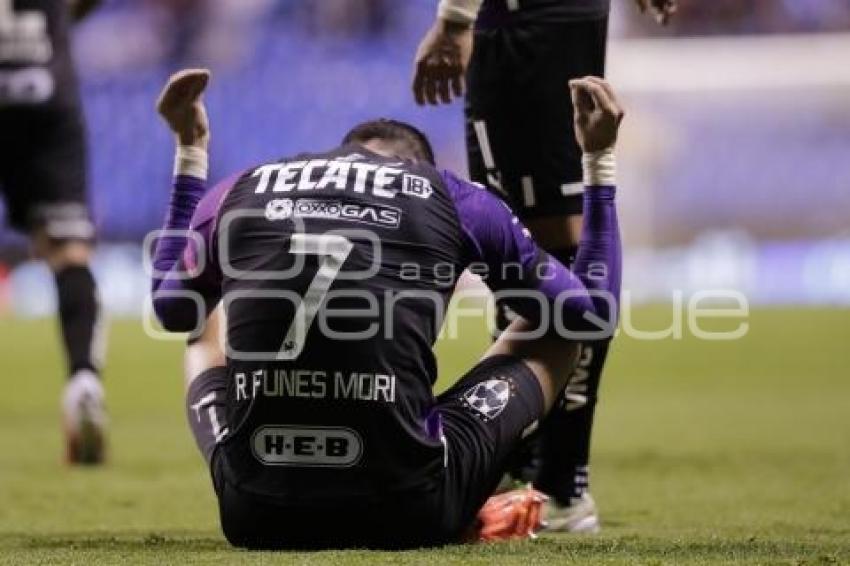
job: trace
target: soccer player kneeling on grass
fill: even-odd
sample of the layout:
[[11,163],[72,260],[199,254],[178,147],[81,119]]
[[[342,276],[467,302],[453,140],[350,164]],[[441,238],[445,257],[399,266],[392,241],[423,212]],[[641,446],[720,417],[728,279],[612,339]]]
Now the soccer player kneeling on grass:
[[[428,138],[412,126],[391,120],[376,120],[353,127],[337,149],[291,157],[249,168],[206,190],[209,127],[201,97],[210,77],[206,71],[190,69],[172,77],[162,93],[158,109],[178,139],[175,179],[168,217],[154,254],[153,307],[166,330],[193,332],[186,352],[187,408],[192,431],[211,471],[225,537],[234,545],[251,548],[408,547],[530,536],[538,527],[542,495],[528,488],[491,497],[513,450],[551,408],[577,359],[581,341],[607,339],[614,330],[619,291],[621,254],[614,199],[614,145],[622,113],[608,83],[590,76],[570,83],[576,107],[576,130],[585,155],[585,224],[580,249],[572,272],[540,249],[506,206],[490,193],[436,167]],[[469,267],[521,315],[452,389],[435,399],[431,393],[437,369],[432,348],[457,277]]]

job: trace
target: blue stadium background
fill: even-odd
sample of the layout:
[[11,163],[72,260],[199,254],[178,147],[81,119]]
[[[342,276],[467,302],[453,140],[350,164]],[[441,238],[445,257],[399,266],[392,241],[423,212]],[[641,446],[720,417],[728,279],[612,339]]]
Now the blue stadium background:
[[[613,0],[611,67],[617,66],[630,114],[620,157],[625,185],[623,213],[627,248],[627,283],[645,300],[664,300],[671,289],[710,285],[742,289],[757,303],[850,303],[850,111],[850,77],[841,62],[850,56],[850,4],[844,0],[792,0],[685,2],[672,27],[662,29],[636,11],[631,0]],[[436,0],[106,0],[104,7],[75,31],[74,42],[90,136],[90,194],[102,244],[95,265],[108,304],[115,312],[138,313],[146,287],[138,244],[146,233],[161,224],[170,188],[172,141],[154,113],[154,101],[167,75],[183,66],[210,66],[215,76],[207,100],[213,127],[212,179],[219,178],[269,158],[333,146],[353,123],[380,115],[409,120],[430,134],[443,167],[466,171],[461,106],[417,109],[409,89],[412,53],[433,17]],[[762,70],[805,80],[806,49],[819,38],[834,39],[843,51],[829,51],[832,61],[812,60],[812,65],[833,65],[812,85],[724,87],[724,63],[703,71],[700,65],[711,60],[714,47],[743,39],[774,37],[799,53],[795,71],[782,69],[791,62],[768,58]],[[39,316],[53,309],[51,280],[42,266],[20,262],[26,249],[22,237],[0,229],[0,311]],[[648,92],[654,80],[673,71],[637,51],[676,56],[678,44],[703,52],[692,65],[702,79],[719,83],[704,93],[679,76],[675,88]],[[694,48],[693,37],[709,38],[716,42]],[[747,44],[747,53],[770,50]]]

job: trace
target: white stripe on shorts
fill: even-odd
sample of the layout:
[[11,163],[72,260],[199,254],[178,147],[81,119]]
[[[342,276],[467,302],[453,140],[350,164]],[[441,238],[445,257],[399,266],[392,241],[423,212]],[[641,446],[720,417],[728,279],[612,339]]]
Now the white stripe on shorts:
[[495,169],[495,163],[486,128],[486,123],[482,120],[475,120],[473,124],[479,146],[481,150],[483,161],[486,169],[491,170]]
[[536,199],[534,191],[533,180],[530,176],[524,176],[521,180],[523,195],[524,206],[530,208],[536,206]]
[[580,195],[584,193],[584,184],[581,182],[576,182],[574,183],[566,183],[561,186],[561,192],[563,196]]

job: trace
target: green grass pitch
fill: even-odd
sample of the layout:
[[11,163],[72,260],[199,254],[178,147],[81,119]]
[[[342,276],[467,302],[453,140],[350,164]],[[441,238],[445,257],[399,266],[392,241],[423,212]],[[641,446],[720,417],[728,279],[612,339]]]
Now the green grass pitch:
[[[145,337],[138,322],[113,322],[107,381],[112,426],[110,463],[102,469],[70,469],[62,464],[59,412],[62,359],[53,322],[0,321],[0,563],[155,564],[308,563],[527,564],[575,563],[598,564],[850,564],[850,310],[763,310],[752,313],[749,336],[736,342],[708,342],[692,339],[640,342],[623,337],[615,345],[603,386],[594,447],[592,489],[602,510],[603,532],[600,536],[543,536],[540,541],[407,552],[249,553],[230,549],[219,532],[214,501],[207,475],[183,420],[180,344],[155,342]],[[463,341],[440,344],[442,375],[457,376],[487,344],[479,323],[468,322]],[[659,327],[670,315],[665,307],[640,309],[635,320],[645,328]]]

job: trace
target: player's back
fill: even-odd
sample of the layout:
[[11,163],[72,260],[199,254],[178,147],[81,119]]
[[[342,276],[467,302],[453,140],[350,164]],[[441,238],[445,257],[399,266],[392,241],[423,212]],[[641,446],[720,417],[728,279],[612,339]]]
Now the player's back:
[[227,352],[231,386],[228,392],[229,422],[236,424],[224,446],[225,460],[244,490],[279,496],[287,500],[368,496],[421,483],[443,460],[443,447],[437,432],[427,428],[436,368],[432,350],[446,302],[464,265],[458,215],[438,172],[433,168],[375,154],[355,144],[322,154],[305,154],[259,167],[244,174],[226,196],[217,218],[217,256],[223,275],[222,294],[228,317]]

